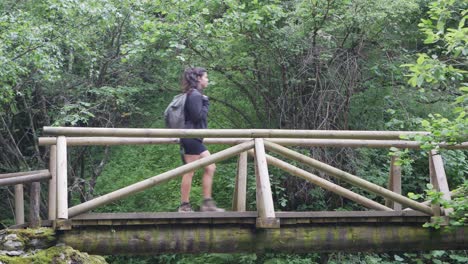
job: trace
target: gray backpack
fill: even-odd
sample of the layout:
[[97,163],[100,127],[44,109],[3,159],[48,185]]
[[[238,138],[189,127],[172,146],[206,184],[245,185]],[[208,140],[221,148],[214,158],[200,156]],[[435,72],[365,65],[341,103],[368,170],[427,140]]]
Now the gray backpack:
[[176,95],[166,109],[164,113],[166,127],[168,128],[172,128],[183,129],[185,125],[185,104],[187,96],[186,92],[181,94],[177,95]]

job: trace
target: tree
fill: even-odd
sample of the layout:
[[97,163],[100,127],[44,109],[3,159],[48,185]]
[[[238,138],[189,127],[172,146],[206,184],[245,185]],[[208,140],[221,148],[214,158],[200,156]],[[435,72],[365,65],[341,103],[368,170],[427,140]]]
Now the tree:
[[[468,17],[468,5],[465,1],[447,0],[430,1],[429,7],[428,18],[422,19],[419,26],[425,37],[424,43],[429,46],[426,52],[418,54],[416,63],[401,65],[408,68],[408,82],[412,87],[419,88],[420,93],[428,93],[432,97],[442,94],[452,100],[452,116],[446,117],[438,113],[430,114],[428,119],[419,121],[424,130],[431,132],[429,136],[415,137],[426,150],[438,149],[437,145],[442,142],[455,144],[468,141],[468,86],[465,82],[468,51],[467,45],[468,41],[468,28],[465,21]],[[467,201],[468,185],[466,174],[456,181],[462,183],[455,198],[451,201],[442,201],[439,193],[433,191],[431,185],[426,192],[431,200],[435,203],[441,202],[444,207],[453,209],[451,224],[456,225],[467,224]],[[439,228],[439,223],[427,225]],[[466,152],[459,152],[460,155],[467,156]]]

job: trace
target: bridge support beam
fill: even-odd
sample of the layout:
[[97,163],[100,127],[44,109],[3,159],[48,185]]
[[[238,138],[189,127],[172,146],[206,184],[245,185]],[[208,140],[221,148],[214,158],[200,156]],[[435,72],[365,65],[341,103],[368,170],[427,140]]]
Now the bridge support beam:
[[91,254],[110,255],[152,255],[166,253],[253,253],[270,252],[301,253],[343,251],[347,252],[368,251],[380,252],[389,251],[396,251],[446,249],[460,250],[468,249],[468,227],[463,227],[454,232],[424,228],[419,225],[407,226],[399,224],[390,225],[386,223],[373,225],[345,225],[327,224],[300,226],[283,226],[279,229],[257,229],[251,225],[189,225],[119,226],[77,228],[59,234],[59,241],[81,251],[85,251]]

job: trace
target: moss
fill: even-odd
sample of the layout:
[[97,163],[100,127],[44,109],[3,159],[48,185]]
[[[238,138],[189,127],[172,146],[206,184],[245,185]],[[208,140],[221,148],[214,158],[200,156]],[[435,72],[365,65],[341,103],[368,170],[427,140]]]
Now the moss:
[[31,228],[23,229],[7,229],[6,232],[8,234],[16,234],[21,242],[26,245],[32,240],[35,239],[44,240],[48,242],[46,243],[51,243],[55,241],[56,241],[55,233],[54,229],[41,227],[42,228],[38,228],[30,229]]
[[31,228],[23,229],[9,229],[5,230],[7,234],[16,234],[18,238],[17,239],[24,245],[26,250],[30,249],[34,249],[35,245],[31,245],[31,241],[35,239],[41,241],[42,248],[48,248],[56,243],[56,238],[54,229],[41,227],[42,228],[38,228],[30,229]]
[[86,253],[80,252],[68,246],[54,246],[45,250],[41,250],[34,254],[29,256],[21,257],[14,257],[4,256],[0,255],[0,261],[1,261],[7,264],[45,264],[54,263],[59,264],[63,263],[90,264],[102,264],[107,263],[103,257],[99,256],[89,255]]
[[53,237],[55,236],[55,232],[52,228],[40,227],[41,228],[36,228],[16,229],[10,229],[6,232],[10,233],[14,233],[30,239],[41,238]]

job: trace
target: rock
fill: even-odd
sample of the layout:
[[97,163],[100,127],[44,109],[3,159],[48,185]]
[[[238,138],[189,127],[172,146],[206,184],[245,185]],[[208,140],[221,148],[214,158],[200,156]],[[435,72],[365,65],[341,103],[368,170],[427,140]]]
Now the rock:
[[24,252],[16,252],[12,251],[6,252],[6,255],[1,255],[2,252],[0,250],[0,263],[5,262],[4,264],[9,263],[52,263],[83,264],[105,264],[107,263],[104,257],[101,256],[89,255],[87,253],[78,251],[68,246],[54,246],[47,249]]
[[8,239],[7,241],[3,243],[3,246],[4,250],[11,251],[15,251],[23,249],[24,246],[22,242],[18,240],[12,240]]
[[43,240],[34,238],[30,241],[28,246],[32,248],[38,249],[42,249],[50,247],[49,246],[46,240],[42,239]]
[[18,240],[19,238],[17,234],[11,233],[13,234],[9,234],[4,237],[5,240]]
[[0,235],[0,264],[21,263],[59,263],[82,264],[103,264],[107,263],[104,258],[100,256],[88,255],[87,253],[78,251],[62,243],[57,243],[56,237],[54,235],[54,229],[41,228],[39,229],[29,229],[7,230],[8,231],[1,230]]
[[19,256],[25,253],[23,252],[25,251],[19,250],[17,251],[7,251],[6,255],[11,256]]

